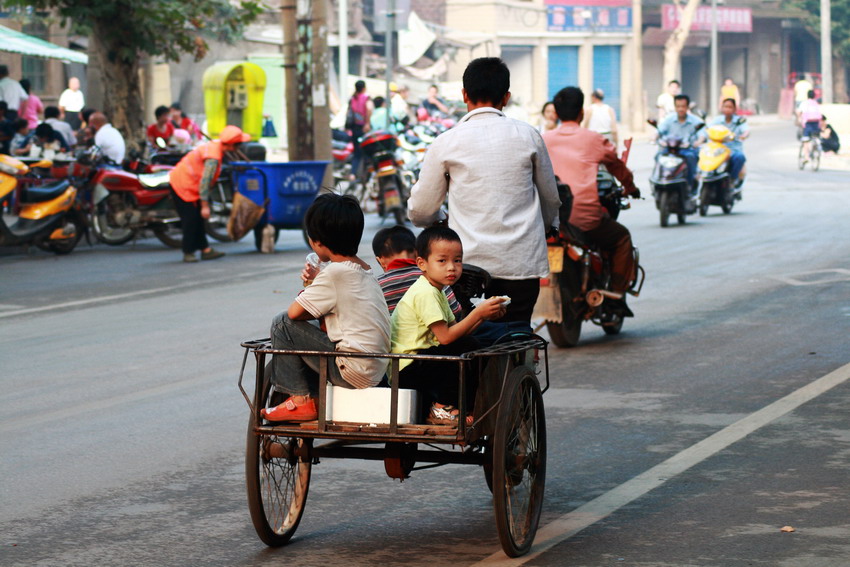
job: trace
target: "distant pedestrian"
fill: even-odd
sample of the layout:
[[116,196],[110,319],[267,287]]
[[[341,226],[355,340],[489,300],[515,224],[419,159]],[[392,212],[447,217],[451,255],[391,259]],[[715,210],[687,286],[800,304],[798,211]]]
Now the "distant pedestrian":
[[345,128],[350,131],[354,149],[352,157],[352,181],[358,175],[362,159],[362,151],[360,147],[360,138],[371,129],[370,120],[373,107],[372,102],[366,90],[366,83],[362,80],[358,80],[355,84],[355,92],[350,98],[347,110]]
[[732,78],[727,77],[724,81],[724,83],[721,87],[720,92],[719,107],[722,107],[724,101],[728,99],[734,99],[736,108],[740,108],[740,94],[738,86],[734,82]]
[[44,105],[38,96],[31,92],[31,84],[29,80],[25,78],[20,81],[21,86],[28,95],[27,99],[21,102],[19,109],[19,116],[27,120],[29,128],[33,129],[38,125],[40,118],[44,110]]
[[591,94],[591,104],[584,116],[583,127],[598,133],[611,142],[616,149],[618,142],[618,137],[616,115],[614,109],[603,102],[604,98],[604,92],[600,89],[596,89]]
[[69,123],[74,130],[80,129],[81,121],[80,113],[83,109],[85,105],[85,98],[80,88],[80,80],[76,77],[71,77],[68,82],[68,88],[61,93],[58,102],[59,109],[64,120]]
[[10,77],[7,65],[0,65],[0,100],[7,102],[6,116],[9,120],[13,120],[17,118],[21,102],[27,99],[28,95],[19,82]]
[[681,93],[681,86],[678,80],[673,80],[668,83],[666,91],[658,96],[656,102],[656,106],[658,114],[658,123],[661,123],[665,116],[675,113],[676,111],[674,98]]
[[553,101],[547,101],[543,106],[541,110],[541,122],[538,131],[543,134],[558,127],[559,122]]

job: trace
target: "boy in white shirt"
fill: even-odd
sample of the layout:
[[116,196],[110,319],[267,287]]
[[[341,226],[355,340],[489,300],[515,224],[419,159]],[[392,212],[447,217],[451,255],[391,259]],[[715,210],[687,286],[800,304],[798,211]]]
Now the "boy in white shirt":
[[[359,203],[352,197],[328,193],[318,196],[305,215],[305,225],[311,247],[322,262],[330,262],[317,273],[309,264],[302,273],[302,279],[312,282],[295,299],[286,312],[280,314],[274,319],[271,330],[272,346],[276,349],[386,353],[390,347],[390,325],[389,314],[381,289],[368,264],[356,256],[364,225],[364,218]],[[319,357],[279,355],[273,357],[271,381],[277,391],[288,393],[290,397],[280,405],[262,410],[261,414],[269,421],[301,422],[316,420],[318,414],[315,399],[318,389]],[[387,368],[387,359],[333,357],[333,362],[328,360],[328,381],[334,385],[353,389],[375,386],[382,380]],[[314,323],[312,319],[323,319],[327,333]]]

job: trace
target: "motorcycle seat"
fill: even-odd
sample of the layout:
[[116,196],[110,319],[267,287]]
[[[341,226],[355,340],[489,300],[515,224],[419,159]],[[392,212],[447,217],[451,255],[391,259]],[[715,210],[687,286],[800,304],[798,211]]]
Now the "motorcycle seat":
[[561,224],[561,236],[570,242],[586,248],[594,248],[593,244],[589,241],[582,230],[571,224]]
[[64,193],[71,185],[70,181],[66,179],[41,185],[22,188],[20,192],[20,199],[22,203],[29,203],[49,201],[58,197]]
[[140,174],[138,177],[141,184],[150,188],[155,188],[164,185],[168,185],[170,177],[170,169],[146,174]]

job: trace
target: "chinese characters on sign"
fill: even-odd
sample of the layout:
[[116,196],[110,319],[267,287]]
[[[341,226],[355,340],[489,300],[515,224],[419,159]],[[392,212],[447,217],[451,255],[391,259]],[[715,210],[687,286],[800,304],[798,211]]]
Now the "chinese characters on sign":
[[[752,32],[752,12],[750,8],[717,7],[717,29],[721,32],[742,32],[747,33]],[[710,7],[702,6],[697,9],[691,28],[692,31],[710,31],[712,26],[712,11]],[[674,5],[663,5],[661,10],[662,16],[662,30],[672,30],[676,28],[680,20],[678,8]]]
[[631,7],[618,6],[589,6],[551,5],[547,7],[548,17],[548,31],[630,31],[632,25],[631,14]]

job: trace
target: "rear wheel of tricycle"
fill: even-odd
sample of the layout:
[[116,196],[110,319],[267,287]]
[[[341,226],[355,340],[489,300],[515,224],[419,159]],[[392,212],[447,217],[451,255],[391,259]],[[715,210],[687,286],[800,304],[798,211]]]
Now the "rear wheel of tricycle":
[[534,541],[542,508],[546,463],[546,435],[544,410],[540,388],[536,377],[531,369],[521,365],[512,371],[504,386],[502,401],[499,407],[493,441],[493,490],[496,525],[503,551],[510,557],[518,557],[527,553]]
[[[309,454],[311,439],[256,434],[253,412],[248,427],[246,462],[246,482],[249,508],[252,522],[259,537],[266,545],[277,547],[286,544],[294,534],[303,515],[311,474],[311,462],[309,457],[299,456]],[[266,401],[266,407],[282,402],[272,390],[266,379],[260,399]]]

